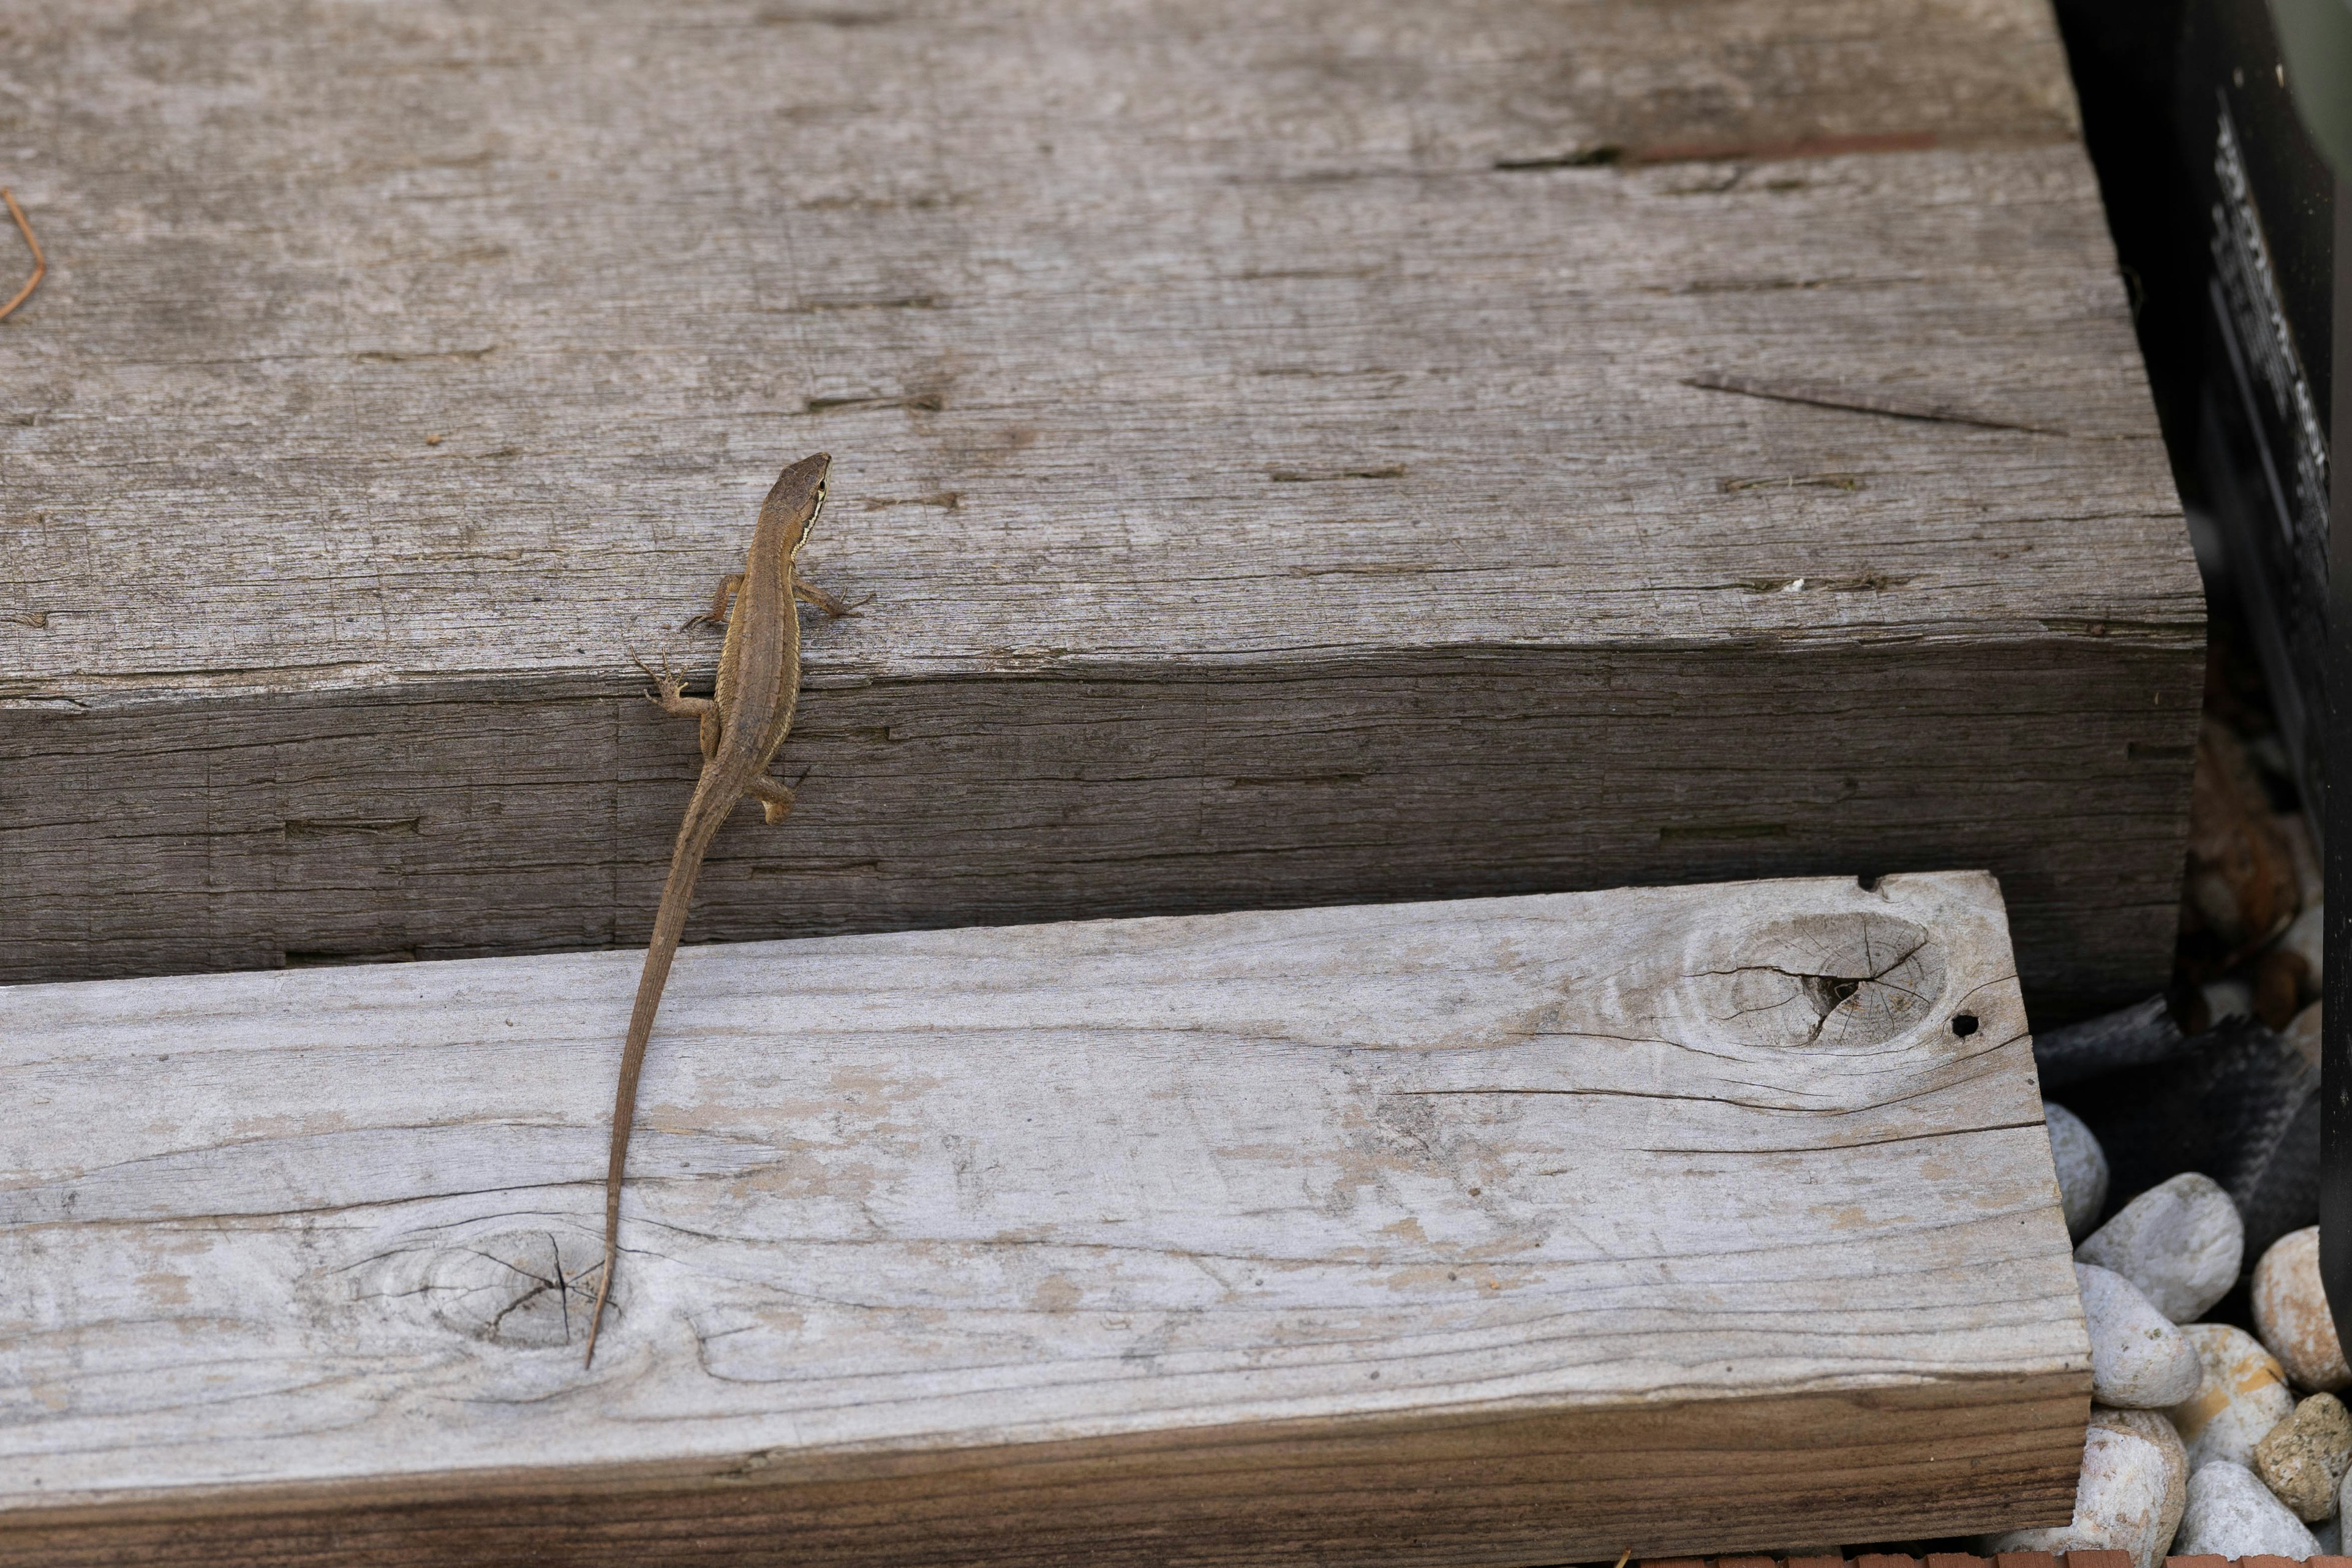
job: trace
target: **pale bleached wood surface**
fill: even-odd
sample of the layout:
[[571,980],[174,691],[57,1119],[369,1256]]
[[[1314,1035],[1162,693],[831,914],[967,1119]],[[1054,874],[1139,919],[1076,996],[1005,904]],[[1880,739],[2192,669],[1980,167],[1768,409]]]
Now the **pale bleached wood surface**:
[[1544,1562],[1964,1531],[2064,1518],[2078,1466],[2089,1363],[1998,889],[1980,874],[1754,884],[737,945],[681,954],[646,1076],[615,1307],[592,1372],[578,1354],[600,1244],[603,1121],[635,967],[626,953],[0,990],[0,1563],[436,1561],[693,1562]]
[[2171,946],[2200,665],[2201,605],[2050,17],[2039,0],[1705,0],[1697,5],[1028,3],[183,5],[36,2],[0,17],[0,160],[52,257],[43,291],[0,328],[0,968],[26,979],[603,945],[643,934],[694,753],[640,701],[625,644],[710,656],[670,631],[739,559],[754,501],[783,460],[830,448],[837,500],[810,550],[814,578],[873,604],[810,639],[811,690],[787,770],[814,770],[790,829],[723,835],[692,934],[726,938],[1832,870],[1991,867],[2011,890],[2029,988],[2058,1006],[2130,1001],[2161,983]]

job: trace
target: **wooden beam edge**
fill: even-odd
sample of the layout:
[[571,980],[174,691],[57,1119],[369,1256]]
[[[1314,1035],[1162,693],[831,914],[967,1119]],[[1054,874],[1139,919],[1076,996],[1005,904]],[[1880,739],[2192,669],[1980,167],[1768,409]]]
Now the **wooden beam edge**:
[[[310,1483],[122,1492],[0,1509],[0,1566],[37,1563],[53,1568],[144,1541],[138,1562],[199,1562],[236,1542],[275,1542],[289,1563],[331,1560],[296,1542],[379,1531],[427,1536],[562,1523],[582,1545],[606,1533],[620,1546],[658,1525],[774,1529],[809,1549],[812,1531],[838,1533],[836,1547],[794,1553],[792,1561],[877,1561],[857,1542],[874,1530],[932,1541],[941,1524],[1010,1542],[1044,1532],[1118,1533],[1245,1516],[1274,1541],[1338,1531],[1376,1562],[1383,1535],[1410,1536],[1492,1531],[1568,1555],[1601,1556],[1625,1530],[1665,1551],[1718,1549],[1725,1539],[1803,1540],[1862,1529],[1930,1533],[2063,1523],[2071,1511],[2090,1394],[2084,1369],[2055,1366],[2040,1373],[1808,1391],[1759,1399],[1697,1399],[1611,1410],[1511,1405],[1402,1416],[1370,1415],[919,1451],[737,1452],[656,1464],[503,1468]],[[1730,1475],[1731,1457],[1778,1457],[1775,1473]],[[1895,1475],[1930,1462],[1910,1494],[1888,1489]]]

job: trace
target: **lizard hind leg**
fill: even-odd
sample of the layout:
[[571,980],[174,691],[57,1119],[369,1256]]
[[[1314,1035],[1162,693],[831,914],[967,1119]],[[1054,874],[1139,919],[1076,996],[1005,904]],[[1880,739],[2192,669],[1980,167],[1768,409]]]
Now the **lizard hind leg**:
[[657,690],[647,695],[670,716],[698,719],[698,747],[706,762],[715,756],[724,731],[718,702],[712,699],[687,697],[683,693],[683,680],[666,666],[657,675],[632,649],[632,658],[656,684]]
[[852,603],[844,601],[833,595],[810,584],[795,580],[793,586],[794,597],[818,609],[833,619],[856,616],[863,605],[872,602],[874,595],[870,594],[865,598]]
[[765,820],[770,826],[782,822],[793,809],[795,798],[793,789],[770,775],[761,774],[752,779],[746,788],[745,795],[762,803]]
[[718,704],[711,699],[686,697],[683,691],[684,680],[665,664],[658,674],[646,663],[632,648],[629,656],[641,670],[655,682],[656,690],[646,695],[672,717],[690,717],[703,720],[707,730],[717,715]]

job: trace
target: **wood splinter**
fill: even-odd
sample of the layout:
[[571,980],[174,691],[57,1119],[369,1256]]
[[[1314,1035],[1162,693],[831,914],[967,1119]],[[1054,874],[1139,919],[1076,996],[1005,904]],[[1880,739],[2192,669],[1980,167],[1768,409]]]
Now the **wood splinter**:
[[30,295],[46,275],[46,260],[26,215],[8,189],[0,186],[0,202],[4,202],[31,252],[34,261],[33,271],[26,282],[0,309],[0,320],[5,320]]

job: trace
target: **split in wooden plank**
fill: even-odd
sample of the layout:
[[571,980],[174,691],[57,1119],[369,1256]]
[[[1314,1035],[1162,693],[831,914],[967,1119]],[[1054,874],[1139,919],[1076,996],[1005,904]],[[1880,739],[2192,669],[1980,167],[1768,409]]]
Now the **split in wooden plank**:
[[37,331],[5,334],[0,540],[0,976],[50,979],[408,954],[451,956],[639,942],[690,769],[642,711],[625,646],[674,628],[740,550],[740,521],[781,461],[832,449],[838,508],[811,565],[877,593],[864,620],[813,655],[793,864],[747,829],[719,839],[698,929],[737,937],[1966,864],[2004,879],[2030,992],[2059,1007],[2125,1005],[2169,972],[2201,663],[2202,604],[2051,16],[2042,0],[1707,0],[1662,6],[925,0],[858,9],[627,0],[588,11],[532,0],[449,18],[346,6],[289,38],[268,4],[35,0],[14,6],[0,88],[41,132],[44,209],[85,243]]
[[1191,1562],[1555,1562],[1889,1533],[1926,1535],[2063,1521],[2072,1504],[2088,1406],[2088,1352],[1997,889],[1979,873],[1738,885],[703,947],[681,954],[645,1081],[622,1270],[594,1369],[578,1358],[600,1250],[603,1103],[636,965],[629,952],[0,991],[0,1094],[34,1111],[0,1124],[0,1326],[12,1419],[0,1430],[0,1563],[214,1560],[266,1545],[275,1563],[509,1559],[525,1541],[573,1563],[1165,1562],[1178,1535]]

